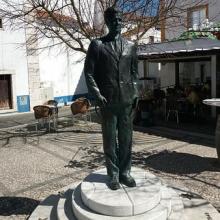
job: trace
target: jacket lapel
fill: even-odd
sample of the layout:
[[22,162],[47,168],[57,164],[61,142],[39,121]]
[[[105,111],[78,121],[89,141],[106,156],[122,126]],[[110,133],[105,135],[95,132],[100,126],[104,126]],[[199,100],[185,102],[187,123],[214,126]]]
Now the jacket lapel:
[[[113,44],[113,42],[106,42],[104,45],[105,50],[109,52],[107,53],[110,53],[113,58],[117,61],[119,61],[120,57],[121,57],[115,50]],[[123,38],[121,38],[122,44],[122,48],[121,55],[125,53],[126,54],[127,52],[127,48],[126,50],[127,41]]]
[[112,42],[106,42],[104,45],[105,50],[109,52],[113,58],[117,60],[118,62],[119,58],[115,50],[114,49]]

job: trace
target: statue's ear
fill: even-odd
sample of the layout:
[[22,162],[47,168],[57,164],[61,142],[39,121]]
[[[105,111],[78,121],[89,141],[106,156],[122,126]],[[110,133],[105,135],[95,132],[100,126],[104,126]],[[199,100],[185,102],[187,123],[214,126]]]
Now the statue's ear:
[[105,23],[108,29],[110,23],[109,19],[105,19]]

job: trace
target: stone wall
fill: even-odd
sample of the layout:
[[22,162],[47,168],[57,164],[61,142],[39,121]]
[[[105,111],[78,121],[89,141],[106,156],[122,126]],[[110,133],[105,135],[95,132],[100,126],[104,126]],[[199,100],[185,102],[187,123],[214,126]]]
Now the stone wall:
[[27,52],[27,58],[28,74],[29,85],[30,105],[30,109],[32,110],[35,105],[43,104],[41,103],[40,84],[40,76],[39,61],[39,57],[36,49],[38,48],[38,44],[37,37],[33,29],[29,27],[27,27],[26,30],[26,38],[27,44],[26,42]]

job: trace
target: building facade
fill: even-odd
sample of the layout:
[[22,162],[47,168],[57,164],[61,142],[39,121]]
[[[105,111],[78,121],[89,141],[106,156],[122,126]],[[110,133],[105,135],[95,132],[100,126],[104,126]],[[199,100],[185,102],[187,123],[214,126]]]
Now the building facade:
[[[177,9],[173,10],[174,15],[161,24],[164,26],[161,28],[162,43],[150,45],[146,45],[146,50],[139,51],[139,54],[142,58],[142,66],[145,67],[144,75],[147,76],[153,73],[146,67],[156,63],[160,64],[156,74],[159,79],[160,83],[159,87],[165,91],[169,87],[185,89],[194,87],[198,90],[201,88],[208,87],[210,92],[209,98],[215,98],[220,96],[220,71],[219,62],[220,58],[219,53],[220,14],[219,13],[220,1],[214,0],[189,0],[183,1],[177,0]],[[216,117],[216,108],[212,106],[212,117]]]
[[[14,111],[23,112],[32,111],[34,106],[43,104],[50,99],[55,99],[59,105],[65,105],[71,102],[79,96],[87,96],[87,89],[83,72],[85,54],[72,50],[67,47],[59,46],[47,47],[47,45],[56,45],[56,41],[45,38],[47,37],[32,41],[33,38],[37,38],[35,31],[29,26],[24,26],[17,31],[13,30],[10,30],[10,25],[5,22],[3,17],[0,21],[0,105],[0,113],[6,111]],[[91,22],[94,20],[93,25],[95,25],[96,29],[104,23],[101,12],[98,7],[97,1],[92,0],[91,3],[92,12],[94,8],[94,16]],[[156,42],[160,41],[160,31],[152,27],[143,37],[141,43]],[[30,17],[29,23],[34,22],[34,16]],[[89,42],[85,40],[85,45],[89,45]],[[130,36],[130,40],[134,40],[133,36]],[[45,48],[42,50],[37,50],[40,48]]]
[[13,31],[7,30],[7,26],[4,26],[4,22],[2,20],[2,25],[0,31],[0,92],[0,110],[8,110],[12,109],[20,111],[30,111],[30,106],[29,101],[30,103],[29,90],[28,69],[27,58],[26,47],[22,47],[21,45],[25,45],[25,29],[17,31]]
[[[219,11],[220,5],[220,1],[216,0],[191,0],[183,1],[177,0],[177,6],[182,7],[182,12],[175,12],[179,15],[177,17],[168,19],[165,25],[165,40],[169,41],[178,39],[181,34],[187,31],[193,31],[196,33],[200,33],[204,30],[213,30],[213,34],[215,31],[215,27],[218,27],[220,23],[220,16]],[[217,76],[213,76],[213,69],[217,68],[216,60],[219,60],[218,54],[210,57],[211,61],[202,61],[198,60],[194,62],[179,62],[179,77],[180,85],[184,87],[190,84],[199,84],[208,82],[212,88],[212,97],[216,97],[218,95],[215,86],[214,78]],[[162,69],[161,76],[162,87],[166,87],[175,84],[175,63],[164,63],[164,68]],[[171,77],[166,77],[169,75]],[[218,30],[216,33],[220,31]],[[218,35],[216,38],[218,39]]]
[[[192,30],[198,32],[202,29],[208,28],[214,25],[213,30],[214,30],[216,26],[220,25],[220,16],[219,11],[220,5],[220,1],[216,0],[190,0],[182,1],[178,0],[176,9],[172,12],[176,15],[174,16],[167,15],[169,18],[161,24],[161,42],[178,41],[178,38],[185,32]],[[199,61],[191,63],[189,62],[179,63],[180,78],[181,84],[185,85],[190,83],[193,84],[200,83],[206,79],[211,81],[211,63],[206,61]],[[155,65],[152,71],[151,69],[152,63],[147,63],[141,60],[140,68],[145,76],[154,76],[160,79],[160,87],[164,88],[169,87],[175,85],[175,62],[161,62],[157,69]],[[200,76],[202,73],[204,80]],[[153,51],[154,44],[152,48]]]
[[28,39],[35,34],[27,28],[22,28],[17,31],[12,30],[4,23],[4,19],[1,20],[0,37],[0,112],[11,111],[26,112],[32,110],[35,105],[39,105],[44,103],[50,99],[54,99],[58,101],[59,105],[67,104],[79,96],[87,95],[87,89],[83,73],[83,65],[85,56],[81,53],[72,51],[70,49],[61,47],[46,48],[40,52],[35,49],[45,47],[49,40],[46,38],[31,44],[27,44]]
[[163,41],[168,40],[172,40],[179,37],[182,33],[190,29],[197,30],[199,30],[209,24],[215,24],[220,22],[220,15],[219,11],[220,5],[220,1],[218,0],[184,0],[186,1],[177,0],[177,6],[175,10],[174,11],[175,16],[172,16],[168,15],[169,18],[163,23],[164,27],[161,28],[165,31],[164,36],[164,37]]

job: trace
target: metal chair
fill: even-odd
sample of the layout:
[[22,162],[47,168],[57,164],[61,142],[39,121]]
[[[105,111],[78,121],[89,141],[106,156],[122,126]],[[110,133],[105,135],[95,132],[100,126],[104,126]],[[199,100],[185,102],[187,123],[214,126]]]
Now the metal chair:
[[[35,119],[39,122],[37,123],[36,124],[36,131],[38,131],[38,124],[41,124],[41,126],[46,124],[47,123],[48,123],[49,129],[49,133],[50,131],[50,125],[51,119],[54,120],[52,116],[52,112],[50,107],[43,105],[38,105],[33,107]],[[54,128],[55,130],[55,127]]]
[[166,97],[166,110],[167,114],[166,117],[166,121],[168,121],[170,116],[170,114],[174,114],[175,115],[177,124],[179,124],[179,113],[178,104],[177,97],[174,95],[170,95]]
[[91,104],[89,100],[83,97],[77,99],[71,104],[70,108],[71,108],[73,125],[74,125],[74,120],[76,115],[78,115],[85,116],[85,121],[88,125],[88,116],[89,118],[90,123],[91,121],[91,115],[90,108]]
[[55,100],[48,100],[45,104],[45,105],[54,106],[54,117],[55,115],[57,119],[58,117],[58,109],[57,105],[58,107],[58,102]]

